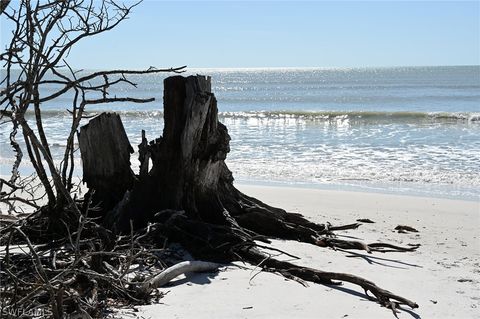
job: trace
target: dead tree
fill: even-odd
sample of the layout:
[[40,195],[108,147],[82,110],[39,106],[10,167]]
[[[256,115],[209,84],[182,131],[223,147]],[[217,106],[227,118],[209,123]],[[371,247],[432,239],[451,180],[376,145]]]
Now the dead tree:
[[[164,80],[164,130],[162,136],[148,143],[144,140],[140,145],[141,170],[139,175],[134,178],[131,186],[124,185],[114,197],[121,199],[115,207],[109,205],[104,211],[104,222],[117,231],[126,231],[133,225],[139,229],[149,223],[156,223],[158,235],[181,244],[197,258],[220,262],[241,260],[260,266],[266,271],[277,272],[288,278],[332,285],[343,281],[355,284],[372,293],[376,302],[395,311],[398,306],[407,305],[413,308],[418,307],[415,303],[380,288],[368,280],[348,274],[320,271],[269,258],[262,250],[267,246],[259,245],[258,241],[269,242],[270,238],[295,240],[324,247],[373,251],[412,251],[417,247],[400,247],[383,243],[369,243],[341,240],[334,237],[335,230],[358,228],[359,224],[350,224],[337,227],[310,222],[301,215],[270,206],[241,192],[234,187],[232,173],[225,164],[230,138],[226,127],[218,121],[217,102],[210,88],[210,78],[199,76],[174,76]],[[118,121],[117,115],[105,114],[90,121],[89,126],[82,128],[80,135],[80,146],[84,160],[84,172],[96,171],[95,162],[109,163],[119,156],[113,150],[105,152],[96,150],[105,143],[118,144],[117,137],[124,134],[122,125],[113,124]],[[102,136],[93,144],[83,144],[83,136]],[[113,195],[107,194],[97,197],[98,203],[108,202]],[[130,145],[124,142],[119,154],[127,154]],[[87,179],[88,189],[95,190],[95,181]],[[130,180],[129,170],[124,170],[122,180]],[[111,170],[106,170],[105,180],[111,180]],[[148,167],[148,159],[152,160],[152,168]],[[114,133],[110,133],[113,126],[118,130]]]

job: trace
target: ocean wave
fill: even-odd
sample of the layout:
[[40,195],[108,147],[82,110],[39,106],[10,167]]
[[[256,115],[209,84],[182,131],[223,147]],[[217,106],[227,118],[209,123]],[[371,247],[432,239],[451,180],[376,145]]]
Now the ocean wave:
[[359,120],[383,120],[392,122],[403,121],[459,121],[480,122],[480,113],[458,112],[453,113],[445,112],[387,112],[365,111],[305,111],[248,111],[246,112],[221,112],[219,117],[230,118],[234,118],[274,119],[287,119],[322,120],[336,120],[340,119]]
[[[405,111],[392,112],[372,111],[287,111],[245,111],[219,112],[219,118],[234,119],[292,119],[315,120],[327,120],[346,119],[359,120],[363,119],[380,120],[389,120],[393,122],[405,120],[417,121],[423,121],[427,120],[434,121],[457,121],[480,122],[480,113],[466,112],[427,112]],[[150,118],[155,117],[163,117],[163,111],[153,110],[122,110],[118,111],[111,111],[126,117]],[[44,117],[66,117],[70,118],[71,114],[67,111],[59,110],[44,110],[42,113]],[[95,116],[104,111],[102,110],[85,113],[88,116]],[[33,113],[28,114],[33,116]]]
[[[94,117],[104,112],[116,113],[122,116],[135,117],[163,117],[163,111],[151,110],[92,110],[82,114],[86,117]],[[66,110],[52,109],[42,110],[42,118],[57,117],[62,117],[71,118],[72,116],[70,112]],[[27,111],[27,116],[34,116],[34,111]]]

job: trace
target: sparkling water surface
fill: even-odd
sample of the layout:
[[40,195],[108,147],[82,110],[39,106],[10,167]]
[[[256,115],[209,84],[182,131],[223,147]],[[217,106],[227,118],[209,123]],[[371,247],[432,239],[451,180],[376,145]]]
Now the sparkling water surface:
[[[218,99],[219,119],[228,127],[232,140],[227,162],[237,181],[376,191],[479,200],[480,188],[480,66],[466,66],[462,67],[415,67],[348,69],[259,69],[225,70],[212,69],[190,70],[191,74],[206,74],[212,76],[212,90]],[[140,129],[146,129],[149,140],[160,136],[163,128],[162,111],[163,79],[166,75],[132,76],[139,85],[137,90],[127,86],[119,86],[111,95],[156,98],[155,103],[107,105],[90,109],[93,113],[105,110],[120,112],[132,146],[140,143]],[[61,154],[70,125],[69,117],[66,109],[70,107],[71,96],[66,95],[43,107],[45,126],[57,158]],[[12,159],[8,143],[8,127],[4,125],[0,126],[2,174],[6,174]],[[136,155],[132,155],[132,162],[136,165]],[[42,93],[53,92],[53,87]]]

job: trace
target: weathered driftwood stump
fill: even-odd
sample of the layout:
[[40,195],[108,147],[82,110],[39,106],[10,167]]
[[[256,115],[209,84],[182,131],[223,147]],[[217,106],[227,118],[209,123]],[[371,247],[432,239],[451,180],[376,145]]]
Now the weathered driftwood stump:
[[[226,127],[218,121],[217,101],[211,91],[210,78],[201,76],[173,76],[164,80],[164,128],[162,137],[148,143],[142,131],[142,142],[139,146],[140,172],[138,176],[133,176],[129,164],[130,147],[118,115],[105,114],[93,119],[87,127],[82,128],[79,139],[83,162],[84,179],[90,189],[95,189],[94,203],[103,206],[104,221],[110,228],[119,231],[129,231],[132,224],[135,228],[154,222],[159,236],[180,243],[196,257],[210,260],[227,262],[240,259],[255,264],[260,264],[264,270],[277,272],[289,278],[306,280],[324,284],[337,284],[333,280],[352,282],[371,292],[379,303],[394,310],[400,304],[418,307],[415,303],[391,293],[362,278],[346,274],[319,271],[268,258],[260,249],[256,241],[268,242],[268,238],[296,240],[320,246],[371,251],[411,251],[417,247],[404,248],[382,243],[367,244],[357,241],[338,240],[332,236],[335,230],[356,228],[360,224],[353,224],[336,227],[310,222],[301,215],[270,206],[237,190],[234,186],[232,173],[225,164],[230,138]],[[153,163],[150,170],[149,159]]]
[[122,198],[126,190],[131,189],[133,184],[134,175],[131,169],[130,154],[134,152],[130,144],[119,115],[112,113],[103,113],[81,128],[78,137],[83,167],[83,180],[87,185],[90,190],[95,190],[93,196],[93,200],[103,211],[107,211],[113,208]]
[[[218,112],[216,99],[210,90],[210,79],[202,76],[188,77],[176,76],[165,79],[164,113],[165,123],[163,136],[148,144],[144,142],[140,145],[141,173],[136,181],[132,176],[129,158],[131,150],[119,116],[115,114],[102,114],[81,129],[80,142],[83,163],[84,179],[90,189],[95,189],[97,200],[104,202],[111,202],[113,197],[118,202],[124,197],[126,190],[130,191],[129,202],[115,221],[120,228],[129,227],[128,220],[133,220],[136,226],[141,226],[152,220],[154,214],[162,210],[184,211],[189,218],[220,225],[228,225],[234,220],[241,226],[263,235],[304,241],[315,243],[317,232],[325,231],[325,225],[314,224],[303,218],[300,214],[288,213],[281,209],[271,207],[238,191],[233,185],[233,176],[224,161],[229,150],[230,137],[225,126],[218,121]],[[148,159],[152,160],[153,166],[149,172],[146,168]]]

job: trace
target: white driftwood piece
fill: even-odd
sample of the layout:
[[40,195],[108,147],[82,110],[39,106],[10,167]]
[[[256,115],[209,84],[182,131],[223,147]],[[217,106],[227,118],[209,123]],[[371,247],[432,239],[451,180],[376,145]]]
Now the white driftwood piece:
[[179,263],[164,270],[152,278],[144,282],[142,289],[146,291],[150,291],[156,288],[161,287],[168,283],[173,279],[182,274],[193,272],[202,272],[218,270],[218,268],[222,266],[221,264],[209,262],[201,261],[185,261]]

